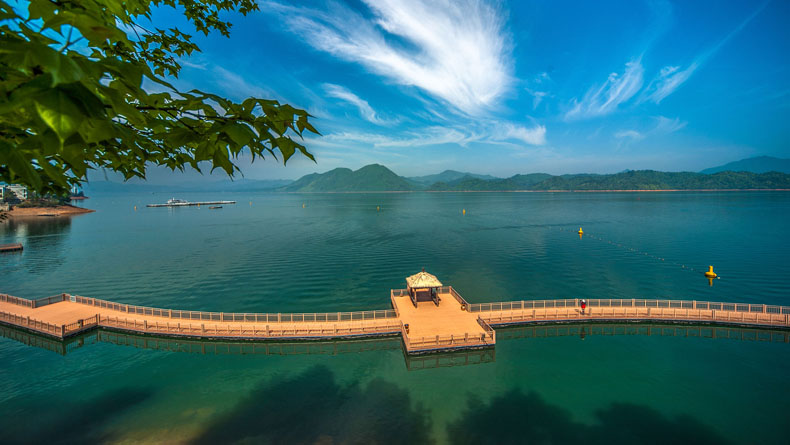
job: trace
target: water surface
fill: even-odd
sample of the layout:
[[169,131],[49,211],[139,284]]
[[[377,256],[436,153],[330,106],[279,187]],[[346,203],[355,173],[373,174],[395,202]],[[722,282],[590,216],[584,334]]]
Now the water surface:
[[[142,305],[199,310],[250,312],[363,310],[388,308],[389,289],[404,287],[404,277],[425,268],[472,302],[548,298],[666,298],[789,304],[790,240],[783,235],[790,212],[790,193],[420,193],[364,194],[209,194],[179,196],[189,200],[234,199],[239,203],[216,210],[205,208],[147,209],[145,203],[166,201],[170,195],[117,195],[95,196],[83,203],[98,212],[69,218],[12,221],[0,226],[0,243],[23,242],[24,253],[0,256],[0,292],[32,298],[64,292]],[[128,341],[100,341],[96,334],[62,355],[6,332],[0,343],[4,379],[0,380],[0,417],[7,442],[58,440],[193,442],[344,443],[403,442],[498,443],[519,440],[592,443],[668,441],[787,443],[782,428],[789,407],[790,345],[780,339],[748,334],[749,341],[693,335],[593,335],[576,330],[572,334],[535,336],[517,330],[501,332],[493,357],[448,357],[439,363],[475,363],[466,366],[438,367],[405,361],[399,342],[386,339],[370,346],[281,347],[281,351],[224,353],[214,345],[201,352],[194,347],[145,348]],[[701,274],[712,263],[721,277],[711,288]],[[12,421],[20,416],[36,416],[37,424]],[[580,240],[576,232],[581,225],[587,235]]]

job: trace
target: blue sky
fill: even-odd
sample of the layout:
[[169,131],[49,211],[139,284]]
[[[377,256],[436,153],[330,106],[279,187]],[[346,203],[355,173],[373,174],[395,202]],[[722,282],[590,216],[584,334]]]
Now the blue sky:
[[[588,172],[609,173],[625,169],[696,170],[755,155],[790,156],[790,2],[658,1],[587,2],[541,1],[494,2],[478,0],[361,0],[348,2],[307,1],[295,6],[284,2],[260,1],[261,11],[247,16],[228,15],[234,25],[231,37],[194,35],[203,52],[183,61],[184,68],[176,84],[179,88],[199,88],[239,100],[251,95],[274,98],[308,110],[323,135],[305,140],[319,163],[294,157],[286,167],[269,160],[244,166],[245,176],[257,179],[294,178],[310,172],[380,163],[407,177],[452,169],[503,176],[529,172],[568,173]],[[185,27],[176,11],[164,7],[153,17],[156,25]]]

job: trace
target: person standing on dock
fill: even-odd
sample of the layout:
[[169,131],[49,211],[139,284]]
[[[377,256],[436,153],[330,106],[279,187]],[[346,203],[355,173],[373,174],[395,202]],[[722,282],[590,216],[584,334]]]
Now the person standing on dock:
[[581,312],[583,316],[585,313],[586,305],[586,301],[585,299],[582,299],[580,300]]

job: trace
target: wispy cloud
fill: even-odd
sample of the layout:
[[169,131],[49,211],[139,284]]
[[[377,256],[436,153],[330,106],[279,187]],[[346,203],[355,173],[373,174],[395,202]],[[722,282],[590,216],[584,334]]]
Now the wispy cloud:
[[530,128],[514,124],[507,123],[500,124],[495,128],[490,137],[491,140],[499,141],[516,140],[530,145],[539,146],[546,144],[546,127],[542,125],[538,125]]
[[666,66],[661,69],[654,79],[650,82],[638,101],[640,102],[651,101],[658,104],[688,80],[695,71],[704,64],[720,50],[725,44],[739,33],[764,9],[768,2],[765,2],[715,45],[699,55],[684,69],[680,70],[680,66]]
[[512,123],[492,122],[481,122],[476,125],[440,126],[431,126],[415,131],[407,131],[396,135],[365,132],[343,131],[327,134],[320,138],[309,138],[308,143],[319,146],[338,147],[360,144],[374,148],[398,148],[419,147],[452,144],[465,147],[473,143],[479,143],[505,145],[516,147],[531,146],[541,146],[546,144],[546,126],[538,125],[529,127]]
[[573,99],[571,108],[564,116],[566,120],[573,120],[590,118],[609,114],[615,111],[619,105],[629,100],[639,91],[643,84],[643,75],[644,71],[639,58],[626,63],[623,74],[613,72],[602,85],[590,88],[581,101]]
[[614,136],[615,138],[622,139],[639,140],[644,139],[645,136],[641,133],[635,130],[622,130],[615,133]]
[[681,121],[680,118],[669,118],[662,116],[658,116],[654,118],[655,122],[655,126],[652,131],[653,133],[662,134],[667,134],[675,132],[687,126],[687,121]]
[[482,0],[438,1],[425,2],[417,0],[363,0],[370,10],[372,20],[347,7],[334,3],[326,10],[290,7],[277,3],[265,3],[270,10],[283,12],[282,17],[290,28],[304,38],[313,47],[347,61],[358,63],[366,68],[399,84],[416,87],[466,113],[475,114],[493,106],[512,83],[511,72],[512,61],[509,52],[509,38],[504,29],[504,17],[498,6]]
[[379,125],[389,125],[395,122],[381,118],[375,110],[371,107],[367,101],[361,98],[343,86],[328,83],[323,86],[328,96],[342,100],[357,107],[362,117],[369,122]]
[[651,117],[651,122],[649,126],[641,131],[633,129],[624,129],[616,132],[612,135],[617,139],[629,142],[639,141],[649,137],[661,136],[675,132],[683,128],[687,125],[687,121],[682,121],[678,118],[669,118],[662,116]]

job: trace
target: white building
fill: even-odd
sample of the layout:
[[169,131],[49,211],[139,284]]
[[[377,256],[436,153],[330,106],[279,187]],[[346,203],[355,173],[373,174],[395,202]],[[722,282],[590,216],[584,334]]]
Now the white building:
[[25,186],[14,184],[7,184],[0,187],[0,197],[4,200],[7,198],[12,198],[14,194],[18,199],[23,200],[28,200],[28,190]]

